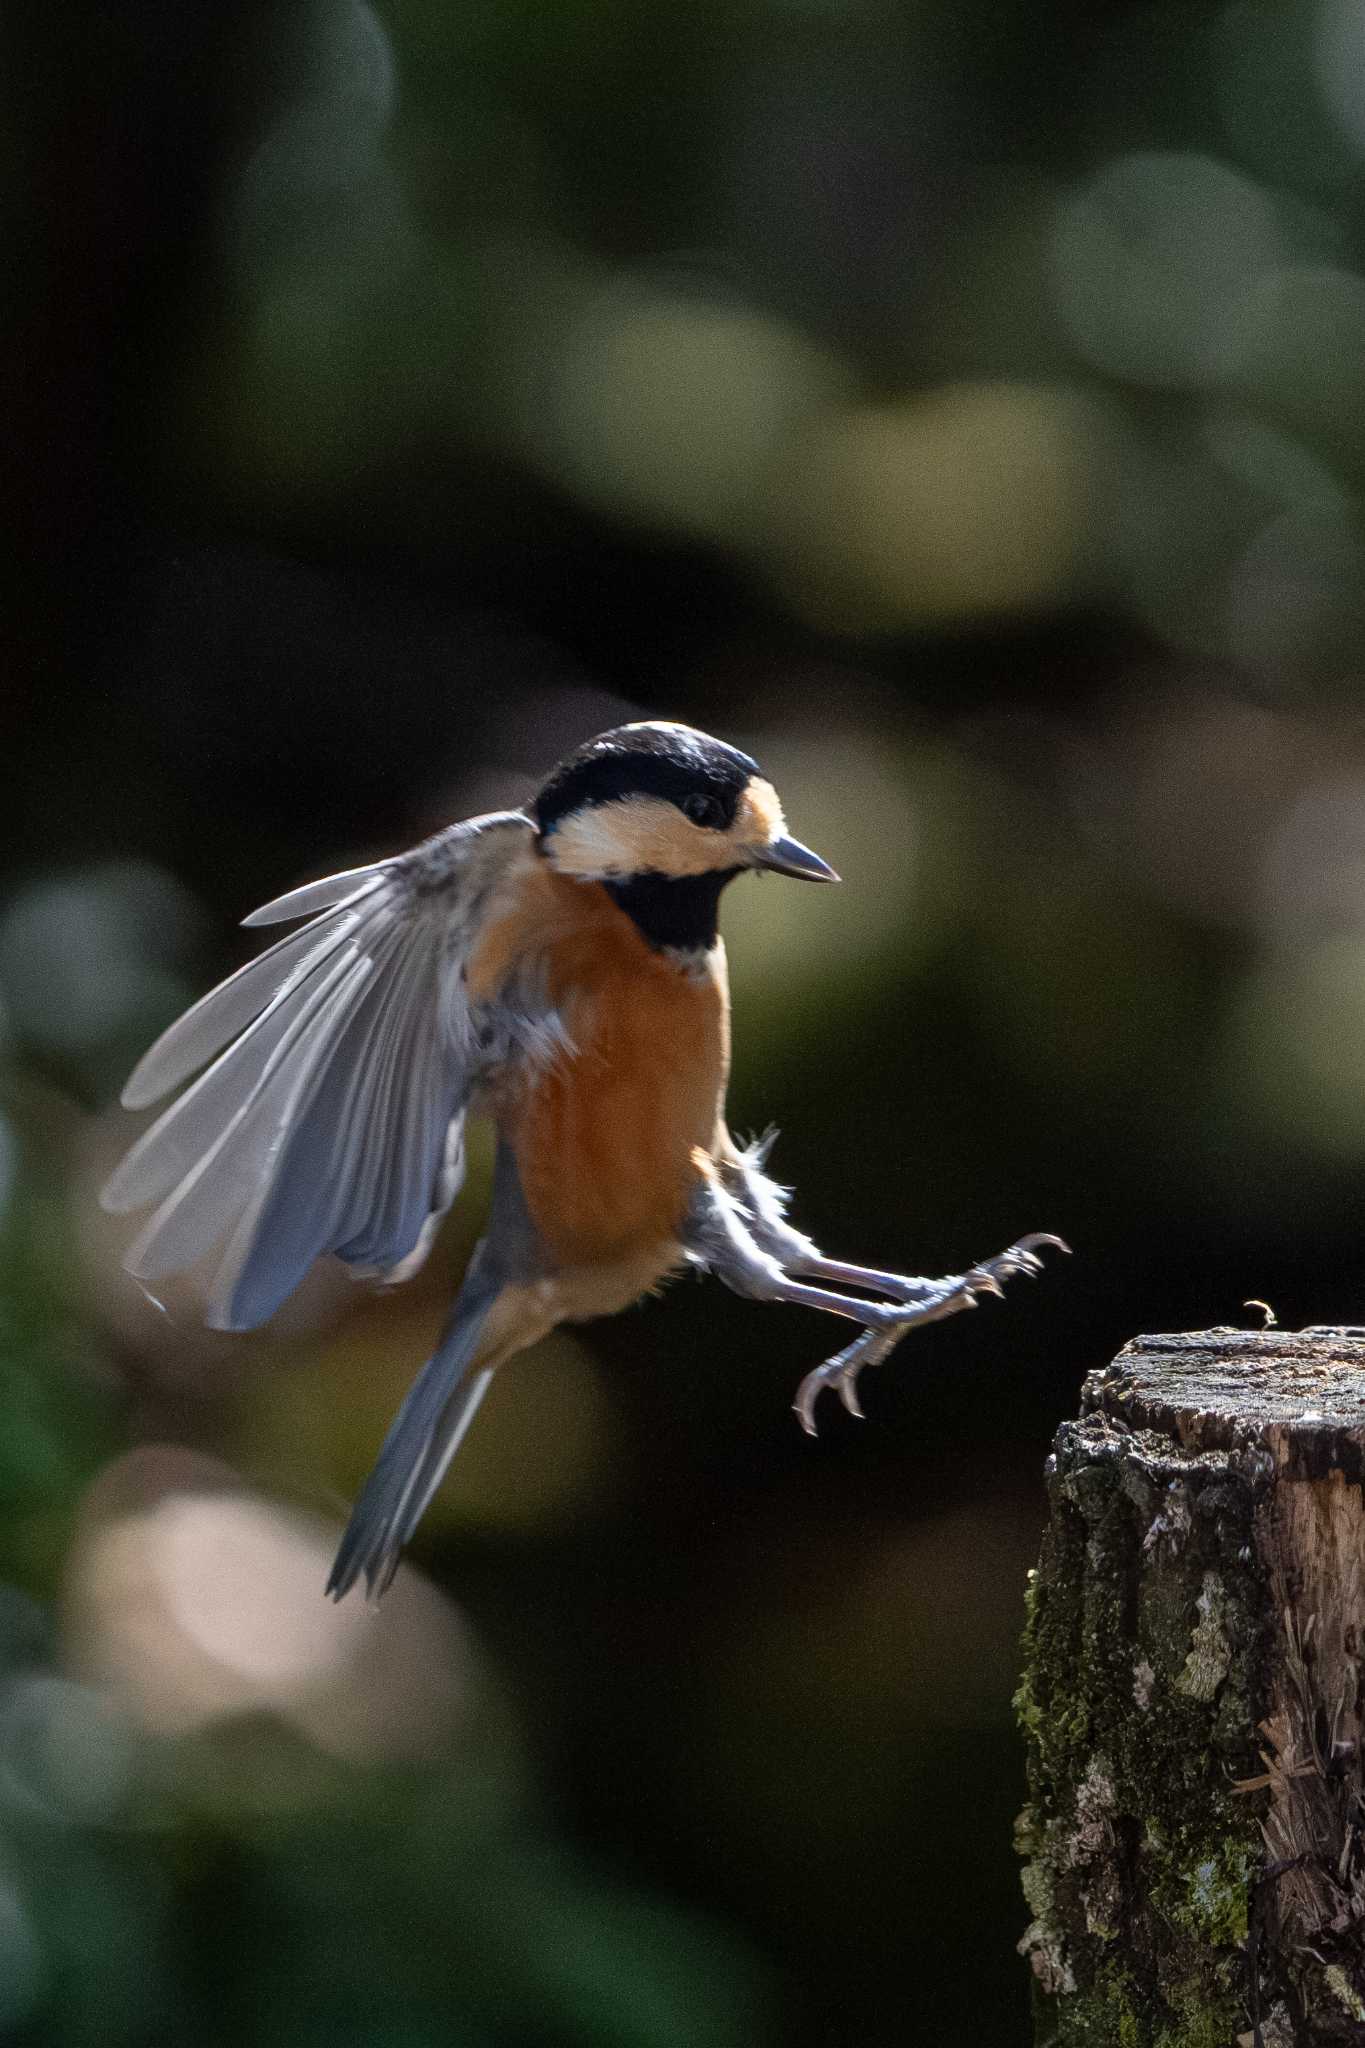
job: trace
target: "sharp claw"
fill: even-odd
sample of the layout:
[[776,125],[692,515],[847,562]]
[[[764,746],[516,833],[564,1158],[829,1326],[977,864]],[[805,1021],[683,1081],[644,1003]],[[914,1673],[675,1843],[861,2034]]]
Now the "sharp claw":
[[793,1406],[804,1430],[811,1437],[816,1436],[815,1411],[821,1393],[827,1389],[836,1389],[847,1412],[856,1419],[865,1419],[857,1397],[856,1383],[858,1372],[864,1364],[878,1362],[882,1348],[871,1340],[873,1333],[869,1330],[845,1350],[811,1370],[801,1382]]
[[1036,1248],[1050,1246],[1067,1253],[1071,1248],[1059,1237],[1050,1233],[1030,1233],[999,1255],[972,1269],[967,1277],[972,1289],[1003,1295],[1003,1282],[1017,1276],[1035,1279],[1044,1271],[1043,1263],[1036,1253]]
[[826,1361],[807,1373],[800,1383],[793,1405],[796,1414],[805,1433],[812,1438],[818,1437],[816,1411],[820,1396],[831,1383],[834,1376],[830,1369],[835,1361]]
[[[806,1436],[817,1437],[816,1412],[821,1392],[836,1388],[846,1411],[856,1419],[865,1419],[857,1394],[857,1375],[864,1366],[882,1363],[902,1336],[918,1322],[937,1319],[959,1308],[976,1308],[982,1295],[1004,1296],[1004,1282],[1018,1274],[1033,1279],[1045,1269],[1035,1250],[1049,1246],[1066,1254],[1071,1249],[1062,1238],[1050,1233],[1031,1233],[993,1259],[982,1262],[958,1278],[944,1282],[905,1281],[906,1295],[900,1299],[900,1311],[881,1305],[866,1306],[864,1335],[843,1351],[806,1374],[798,1388],[792,1407]],[[870,1276],[882,1282],[887,1276]]]

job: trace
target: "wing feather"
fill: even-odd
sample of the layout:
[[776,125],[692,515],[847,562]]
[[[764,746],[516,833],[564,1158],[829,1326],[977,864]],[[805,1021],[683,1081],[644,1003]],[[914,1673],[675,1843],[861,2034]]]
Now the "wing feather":
[[293,889],[255,910],[242,920],[244,927],[260,927],[307,916],[350,900],[361,890],[378,882],[386,869],[400,863],[387,861],[342,872]]
[[339,950],[357,933],[357,922],[349,920],[334,940],[315,945],[300,967],[290,974],[232,1041],[137,1141],[102,1191],[103,1207],[122,1214],[159,1200],[175,1186],[249,1102],[297,1025],[311,1016],[322,995],[331,987]]
[[316,920],[272,945],[200,1000],[161,1035],[138,1064],[121,1094],[123,1105],[131,1109],[147,1107],[176,1088],[238,1034],[274,999],[284,995],[292,982],[343,941],[359,920],[359,910],[341,917]]
[[367,961],[343,957],[328,971],[312,1002],[298,1012],[249,1093],[155,1211],[127,1256],[127,1269],[140,1279],[157,1280],[194,1264],[213,1249],[251,1201],[268,1168],[270,1153],[332,1043],[340,1014],[371,967]]
[[148,1103],[202,1071],[131,1149],[103,1192],[104,1206],[121,1211],[156,1204],[128,1258],[129,1269],[144,1280],[163,1278],[222,1248],[208,1307],[216,1327],[249,1328],[272,1314],[322,1252],[333,1251],[357,1268],[403,1277],[416,1268],[462,1179],[462,1122],[482,1054],[464,994],[463,965],[482,904],[526,844],[530,822],[518,814],[500,814],[454,827],[405,856],[295,890],[246,922],[313,913],[310,921],[214,990],[166,1032],[135,1070],[124,1100]]
[[[422,971],[429,956],[428,935],[419,930],[408,935],[400,956],[377,978],[341,1029],[335,1051],[320,1074],[305,1116],[292,1118],[272,1165],[249,1249],[238,1267],[229,1255],[215,1285],[210,1319],[224,1327],[251,1327],[271,1314],[322,1248],[335,1250],[353,1262],[383,1269],[399,1263],[414,1246],[432,1208],[446,1131],[461,1105],[468,1079],[452,1061],[435,1058],[436,1033],[426,1031],[432,1054],[418,1054],[425,1018],[439,1005],[440,987]],[[385,1066],[385,1042],[391,1039],[393,1059],[403,1061],[395,1114],[386,1120],[378,1112]],[[359,1187],[351,1176],[358,1156],[372,1159],[373,1171]]]

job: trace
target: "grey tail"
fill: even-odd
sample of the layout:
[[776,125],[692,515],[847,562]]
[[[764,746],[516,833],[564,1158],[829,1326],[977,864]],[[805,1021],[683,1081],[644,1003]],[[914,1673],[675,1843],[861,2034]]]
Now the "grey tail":
[[492,1379],[492,1366],[469,1372],[485,1322],[500,1290],[497,1280],[474,1270],[459,1293],[437,1349],[415,1381],[394,1420],[349,1521],[325,1590],[334,1600],[343,1599],[363,1573],[370,1598],[377,1600],[392,1582],[402,1552],[441,1481]]

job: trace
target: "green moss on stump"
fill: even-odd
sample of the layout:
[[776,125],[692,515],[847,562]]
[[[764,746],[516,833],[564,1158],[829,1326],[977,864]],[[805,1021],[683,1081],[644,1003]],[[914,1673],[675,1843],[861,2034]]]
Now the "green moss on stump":
[[1031,1924],[1021,1946],[1034,1968],[1038,2043],[1133,2048],[1229,2048],[1247,2025],[1245,1943],[1249,1894],[1262,1854],[1255,1807],[1232,1784],[1259,1768],[1250,1744],[1262,1619],[1253,1564],[1253,1517],[1264,1483],[1263,1467],[1234,1453],[1186,1454],[1151,1433],[1127,1431],[1094,1413],[1061,1429],[1049,1471],[1050,1518],[1040,1566],[1028,1585],[1024,1680],[1015,1702],[1027,1745],[1030,1800],[1018,1828]]

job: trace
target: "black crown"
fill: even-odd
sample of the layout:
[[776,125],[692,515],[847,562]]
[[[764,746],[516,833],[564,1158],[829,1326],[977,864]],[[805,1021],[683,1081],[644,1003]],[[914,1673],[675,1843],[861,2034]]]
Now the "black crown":
[[564,818],[581,809],[636,795],[654,796],[686,809],[688,798],[704,796],[715,805],[715,823],[722,829],[733,823],[739,799],[750,779],[760,772],[755,761],[731,746],[690,728],[649,724],[613,729],[584,744],[561,763],[536,797],[531,811],[542,834],[549,835]]

